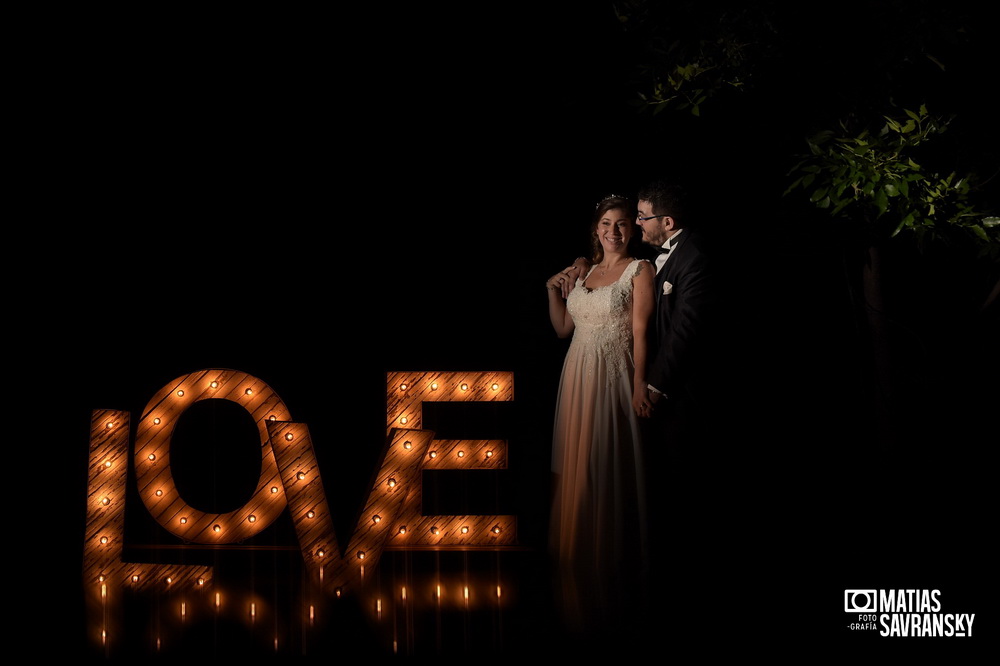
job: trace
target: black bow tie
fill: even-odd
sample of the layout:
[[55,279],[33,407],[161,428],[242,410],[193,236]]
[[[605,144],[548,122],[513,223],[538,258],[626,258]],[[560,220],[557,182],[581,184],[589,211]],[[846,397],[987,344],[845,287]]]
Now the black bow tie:
[[667,247],[659,247],[655,249],[661,254],[668,254],[671,250],[673,248]]

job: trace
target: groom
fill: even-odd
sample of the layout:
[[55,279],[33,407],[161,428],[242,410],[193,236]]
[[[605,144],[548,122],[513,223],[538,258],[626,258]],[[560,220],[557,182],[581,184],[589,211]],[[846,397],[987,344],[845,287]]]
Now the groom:
[[691,228],[685,206],[685,194],[682,187],[660,181],[649,184],[638,193],[637,222],[642,231],[642,241],[656,249],[654,295],[656,299],[654,327],[655,339],[651,340],[647,378],[649,389],[649,404],[640,409],[640,416],[650,416],[649,438],[654,451],[658,441],[683,454],[688,447],[694,446],[702,424],[705,395],[706,338],[713,297],[712,275],[704,240]]

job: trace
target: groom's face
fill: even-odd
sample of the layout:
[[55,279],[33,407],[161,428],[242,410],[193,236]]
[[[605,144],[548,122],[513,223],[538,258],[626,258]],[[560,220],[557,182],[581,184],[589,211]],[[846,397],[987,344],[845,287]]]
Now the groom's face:
[[668,239],[668,229],[672,223],[672,219],[665,215],[657,215],[653,210],[651,202],[644,200],[639,200],[637,207],[638,213],[637,223],[642,231],[642,241],[651,245],[660,246]]

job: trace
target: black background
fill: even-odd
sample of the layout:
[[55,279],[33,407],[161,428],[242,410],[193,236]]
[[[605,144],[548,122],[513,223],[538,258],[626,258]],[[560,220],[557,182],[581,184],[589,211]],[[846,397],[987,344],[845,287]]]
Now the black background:
[[[716,110],[715,118],[637,115],[628,102],[626,52],[611,9],[596,3],[593,9],[339,9],[319,16],[261,12],[59,14],[35,22],[24,58],[33,70],[25,96],[27,153],[22,169],[33,202],[22,226],[41,235],[11,287],[29,298],[18,328],[27,333],[31,375],[42,378],[46,433],[34,445],[59,451],[58,481],[45,484],[59,557],[68,573],[50,580],[45,609],[30,623],[82,647],[79,572],[89,411],[96,408],[140,409],[158,388],[180,375],[210,366],[240,369],[267,381],[314,432],[321,462],[347,440],[364,442],[357,460],[323,466],[347,512],[359,500],[381,441],[385,372],[397,370],[513,370],[511,493],[528,547],[544,544],[551,412],[565,345],[548,327],[543,282],[587,248],[587,225],[594,203],[609,192],[631,194],[653,174],[681,175],[693,184],[724,269],[727,327],[722,349],[716,446],[702,457],[712,484],[701,507],[714,558],[699,571],[677,571],[679,587],[703,616],[713,635],[782,652],[805,643],[819,650],[971,650],[996,631],[985,537],[994,527],[986,449],[995,437],[997,315],[976,313],[991,286],[988,272],[955,248],[918,255],[902,240],[890,254],[889,297],[899,313],[900,434],[891,445],[874,435],[863,388],[866,363],[844,266],[842,232],[802,202],[781,195],[811,109],[821,116],[822,98],[796,85],[811,56],[838,39],[802,40],[803,57],[789,64],[787,81],[769,81],[758,106]],[[844,630],[844,588],[941,588],[945,612],[977,612],[976,641],[875,643]],[[955,103],[976,115],[988,66],[961,74],[969,97]]]

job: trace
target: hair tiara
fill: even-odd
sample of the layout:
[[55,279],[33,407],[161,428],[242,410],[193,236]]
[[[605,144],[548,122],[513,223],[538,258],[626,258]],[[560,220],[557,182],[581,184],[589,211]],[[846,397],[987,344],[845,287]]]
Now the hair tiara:
[[623,196],[615,194],[609,194],[600,200],[595,206],[595,210],[603,204],[608,201],[617,199],[622,200],[627,200],[627,198]]

